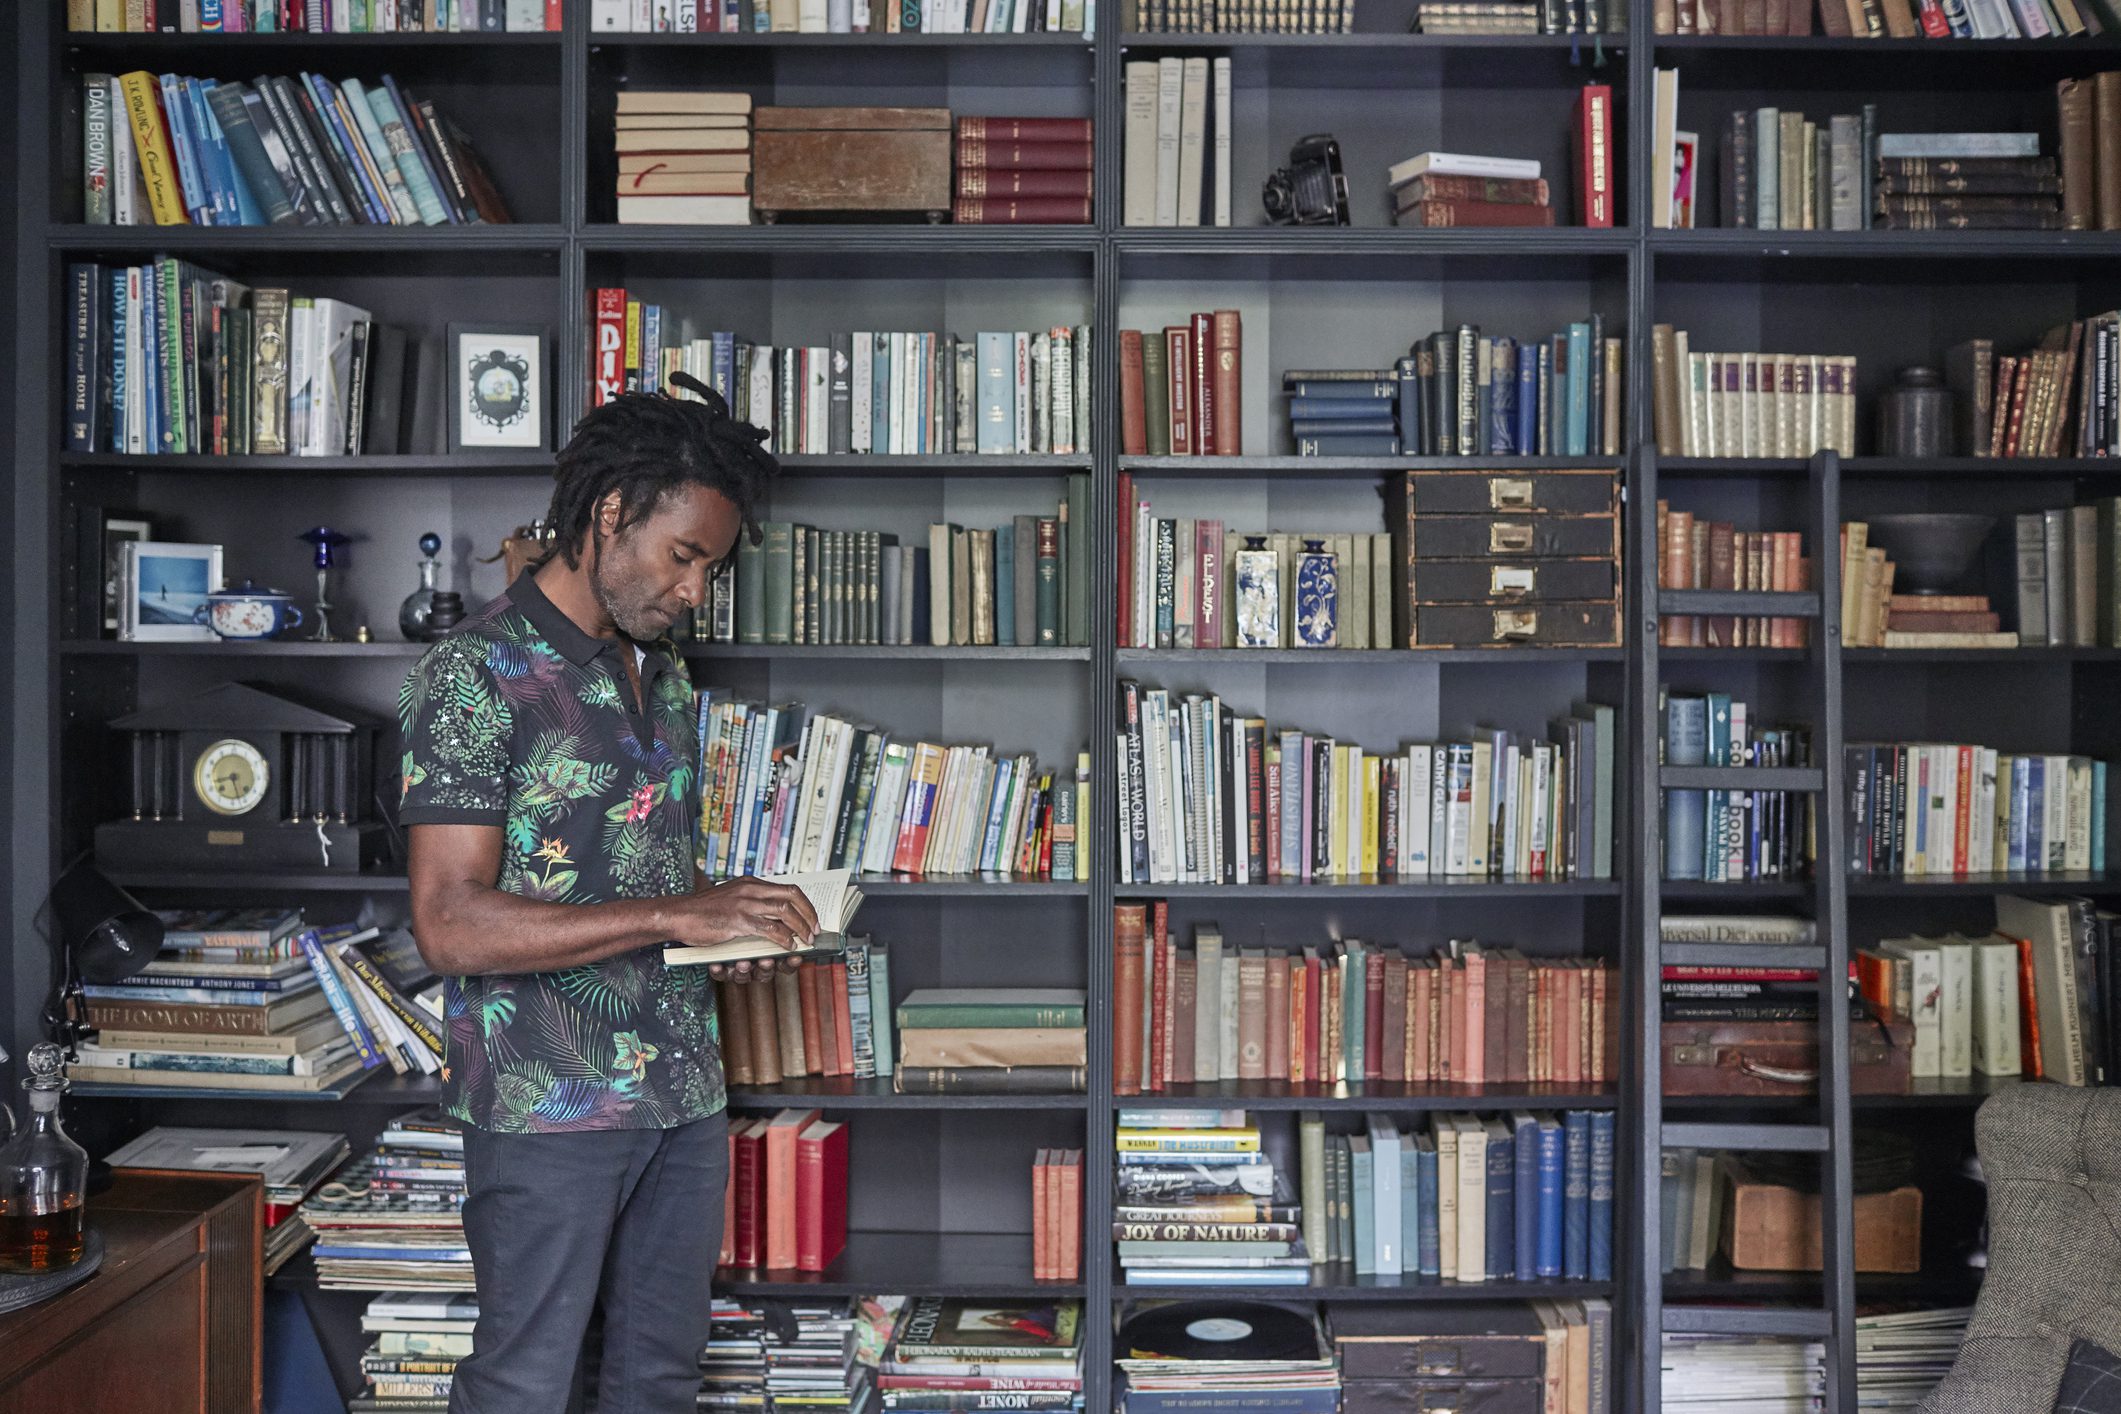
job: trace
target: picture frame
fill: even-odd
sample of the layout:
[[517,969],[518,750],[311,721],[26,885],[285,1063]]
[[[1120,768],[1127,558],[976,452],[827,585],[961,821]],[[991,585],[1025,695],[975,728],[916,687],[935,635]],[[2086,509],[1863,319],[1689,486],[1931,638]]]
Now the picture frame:
[[131,540],[120,542],[120,639],[139,642],[217,641],[211,627],[192,621],[195,611],[206,604],[208,595],[223,587],[223,549],[222,545]]
[[145,517],[105,512],[101,518],[99,539],[101,572],[96,593],[97,621],[105,635],[116,636],[121,628],[123,545],[152,540],[153,526]]
[[448,449],[451,453],[495,449],[550,451],[545,326],[534,324],[452,323],[446,329],[446,357],[449,368]]

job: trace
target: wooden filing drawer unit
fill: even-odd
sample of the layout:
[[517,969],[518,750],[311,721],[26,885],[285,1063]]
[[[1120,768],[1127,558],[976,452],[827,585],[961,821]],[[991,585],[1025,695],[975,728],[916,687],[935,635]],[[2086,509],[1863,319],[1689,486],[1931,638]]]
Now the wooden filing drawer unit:
[[1388,522],[1394,541],[1394,589],[1401,645],[1410,648],[1601,647],[1620,644],[1620,487],[1618,470],[1515,471],[1473,468],[1405,472],[1387,482]]
[[755,111],[753,125],[753,207],[766,222],[778,217],[856,213],[875,216],[897,213],[941,221],[951,208],[951,117],[948,108],[762,107]]

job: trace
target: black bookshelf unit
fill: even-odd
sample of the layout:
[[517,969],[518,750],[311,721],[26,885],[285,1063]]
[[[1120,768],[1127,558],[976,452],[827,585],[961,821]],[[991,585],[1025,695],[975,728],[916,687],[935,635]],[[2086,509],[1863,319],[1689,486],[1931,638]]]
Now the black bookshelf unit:
[[[1869,97],[1904,126],[2003,123],[2054,133],[2053,80],[2121,66],[2121,41],[1863,41],[1654,35],[1649,0],[1630,4],[1628,33],[1594,39],[1412,35],[1408,0],[1363,0],[1352,36],[1127,34],[1117,5],[1094,36],[605,35],[588,32],[586,0],[567,0],[563,33],[525,36],[68,35],[57,3],[20,6],[17,39],[13,563],[3,601],[24,631],[4,720],[14,729],[9,1050],[33,1040],[48,979],[39,906],[118,797],[106,723],[139,705],[234,679],[295,684],[385,711],[418,650],[391,633],[424,530],[444,534],[443,578],[475,604],[504,587],[485,555],[545,506],[550,457],[509,452],[350,457],[141,457],[60,453],[66,263],[176,253],[253,282],[302,284],[427,334],[472,317],[544,323],[555,440],[587,404],[588,290],[618,283],[773,342],[812,340],[845,322],[936,328],[1094,326],[1092,446],[1075,456],[787,457],[771,514],[831,526],[993,517],[1091,472],[1092,644],[1077,648],[688,648],[694,680],[1067,763],[1087,745],[1093,770],[1087,882],[1003,883],[954,877],[866,881],[865,925],[891,945],[896,985],[1082,985],[1091,994],[1089,1089],[1063,1096],[896,1096],[885,1082],[803,1081],[731,1092],[740,1111],[813,1104],[854,1121],[851,1242],[824,1274],[725,1274],[737,1294],[1070,1295],[1086,1301],[1086,1406],[1110,1408],[1113,1312],[1128,1298],[1171,1292],[1124,1283],[1109,1250],[1113,1126],[1122,1107],[1246,1106],[1287,1156],[1298,1110],[1345,1128],[1364,1112],[1599,1107],[1619,1113],[1613,1283],[1393,1284],[1322,1267],[1296,1298],[1412,1302],[1605,1295],[1614,1301],[1615,1408],[1655,1414],[1661,1331],[1729,1331],[1827,1340],[1829,1410],[1854,1410],[1854,1303],[1867,1295],[1966,1300],[1978,1279],[1956,1260],[1980,1213],[1933,1213],[1922,1274],[1873,1280],[1850,1272],[1850,1140],[1857,1124],[1905,1127],[1969,1149],[1971,1111],[2000,1083],[1923,1081],[1904,1097],[1847,1093],[1845,1019],[1825,1027],[1821,1101],[1666,1100],[1658,1078],[1658,963],[1709,957],[1655,942],[1662,910],[1796,911],[1818,920],[1818,944],[1780,957],[1836,977],[1853,948],[1894,932],[1976,926],[1997,892],[2121,894],[2121,876],[1852,880],[1825,866],[1808,883],[1700,884],[1661,879],[1659,786],[1711,782],[1657,768],[1659,687],[1729,690],[1813,727],[1816,767],[1746,779],[1840,798],[1843,741],[1957,734],[2019,748],[2121,755],[2121,649],[1843,651],[1834,622],[1815,623],[1811,649],[1661,650],[1658,611],[1813,613],[1840,603],[1830,548],[1841,520],[1894,509],[2022,510],[2121,489],[2116,463],[1872,456],[1869,407],[1896,372],[1974,334],[2014,340],[2121,303],[2121,234],[1649,229],[1652,70],[1681,69],[1682,121],[1710,144],[1723,112],[1778,101],[1828,114]],[[1534,335],[1596,310],[1627,349],[1621,456],[1497,459],[1512,469],[1622,469],[1627,490],[1622,648],[1341,652],[1118,648],[1114,575],[1121,473],[1154,490],[1160,514],[1225,516],[1234,529],[1307,522],[1374,526],[1380,482],[1393,471],[1477,461],[1291,456],[1279,371],[1388,362],[1413,339],[1463,320]],[[1119,886],[1114,861],[1115,700],[1119,681],[1221,693],[1246,711],[1385,747],[1489,719],[1522,730],[1578,697],[1612,703],[1625,727],[1613,880]],[[1173,927],[1241,923],[1284,945],[1336,933],[1428,946],[1470,932],[1543,955],[1601,957],[1621,968],[1619,1082],[1612,1087],[1204,1085],[1137,1097],[1112,1090],[1113,903],[1167,898]],[[77,79],[141,67],[240,78],[307,67],[402,76],[463,118],[521,224],[432,229],[111,227],[80,225]],[[822,225],[663,228],[614,224],[610,141],[616,94],[629,85],[742,88],[761,102],[910,104],[1097,119],[1096,223],[1061,227]],[[121,644],[78,622],[78,526],[105,508],[142,512],[230,549],[230,567],[310,597],[305,525],[359,530],[336,600],[376,643]],[[1689,328],[1698,347],[1829,349],[1861,356],[1862,455],[1803,459],[1660,457],[1652,433],[1651,324]],[[1826,1279],[1706,1270],[1659,1275],[1659,1152],[1694,1142],[1819,1154],[1827,1209]],[[1569,102],[1587,81],[1614,87],[1618,224],[1611,230],[1414,230],[1386,225],[1382,166],[1428,147],[1540,158],[1566,206]],[[1125,62],[1205,52],[1234,60],[1234,228],[1142,229],[1120,223]],[[1214,307],[1243,314],[1245,443],[1234,458],[1122,455],[1116,331]],[[1654,502],[1665,495],[1760,528],[1804,527],[1816,569],[1810,595],[1683,600],[1657,589]],[[343,1127],[358,1150],[395,1110],[433,1101],[433,1082],[381,1075],[328,1102],[79,1087],[77,1124],[105,1142],[158,1121]],[[403,909],[403,872],[212,877],[146,869],[116,875],[150,903],[299,898],[323,917]],[[1303,133],[1333,130],[1347,149],[1355,228],[1259,226],[1258,183]],[[1028,1165],[1042,1145],[1084,1149],[1084,1267],[1077,1283],[1032,1281]],[[358,1293],[324,1292],[305,1258],[273,1279],[304,1294],[344,1389],[358,1386]],[[1839,812],[1822,810],[1818,856],[1841,859]]]

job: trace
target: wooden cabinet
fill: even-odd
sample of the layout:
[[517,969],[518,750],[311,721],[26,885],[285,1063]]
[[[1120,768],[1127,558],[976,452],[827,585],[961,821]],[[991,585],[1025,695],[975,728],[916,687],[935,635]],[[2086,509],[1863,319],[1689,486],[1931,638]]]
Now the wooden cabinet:
[[261,1402],[261,1186],[255,1178],[145,1170],[118,1170],[112,1187],[89,1203],[89,1220],[106,1244],[102,1267],[87,1281],[42,1304],[0,1316],[0,1414],[48,1414],[55,1410],[93,1410],[100,1414],[254,1414]]

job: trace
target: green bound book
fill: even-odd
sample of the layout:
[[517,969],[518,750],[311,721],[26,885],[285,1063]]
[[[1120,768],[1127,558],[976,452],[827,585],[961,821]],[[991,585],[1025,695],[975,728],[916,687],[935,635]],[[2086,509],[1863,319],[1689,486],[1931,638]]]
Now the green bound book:
[[763,524],[764,542],[760,554],[763,564],[763,642],[770,644],[788,644],[793,640],[794,562],[793,549],[795,529],[791,522],[772,521]]
[[1170,402],[1167,347],[1160,331],[1147,331],[1143,338],[1143,386],[1147,453],[1152,456],[1170,455]]
[[935,988],[911,991],[896,1009],[898,1029],[992,1028],[1015,1029],[1075,1027],[1085,1025],[1085,993],[1079,989]]
[[1061,602],[1061,576],[1059,556],[1059,523],[1057,518],[1041,517],[1037,523],[1035,643],[1038,647],[1057,646],[1059,642]]
[[767,598],[765,538],[757,545],[752,544],[748,536],[739,536],[735,573],[737,642],[751,644],[766,642]]

